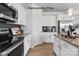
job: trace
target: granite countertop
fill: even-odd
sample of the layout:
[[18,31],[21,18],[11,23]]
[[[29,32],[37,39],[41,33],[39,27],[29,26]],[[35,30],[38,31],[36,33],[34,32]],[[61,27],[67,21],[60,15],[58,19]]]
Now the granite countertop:
[[59,34],[54,34],[54,35],[62,40],[63,40],[70,44],[75,45],[73,46],[79,47],[79,38],[74,39],[64,38],[66,37],[61,37],[61,35]]

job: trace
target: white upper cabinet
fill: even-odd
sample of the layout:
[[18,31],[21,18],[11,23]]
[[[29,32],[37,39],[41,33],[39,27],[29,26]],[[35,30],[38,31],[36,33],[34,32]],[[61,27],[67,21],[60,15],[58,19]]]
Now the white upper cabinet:
[[43,17],[42,21],[42,25],[45,26],[56,26],[56,21],[57,23],[56,16],[54,15],[45,15],[41,16]]

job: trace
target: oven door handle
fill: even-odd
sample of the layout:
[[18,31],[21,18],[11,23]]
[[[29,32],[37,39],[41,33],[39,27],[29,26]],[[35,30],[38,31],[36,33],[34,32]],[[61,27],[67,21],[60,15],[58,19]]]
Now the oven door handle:
[[6,50],[0,53],[1,56],[6,56],[11,52],[17,47],[24,42],[22,41],[20,41],[20,42],[12,46]]

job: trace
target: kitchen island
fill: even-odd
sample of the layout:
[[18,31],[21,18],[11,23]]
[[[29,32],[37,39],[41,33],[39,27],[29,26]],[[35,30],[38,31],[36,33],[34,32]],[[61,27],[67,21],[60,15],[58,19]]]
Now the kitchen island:
[[79,38],[71,39],[63,37],[62,38],[60,34],[54,34],[54,51],[56,55],[61,56],[79,56]]

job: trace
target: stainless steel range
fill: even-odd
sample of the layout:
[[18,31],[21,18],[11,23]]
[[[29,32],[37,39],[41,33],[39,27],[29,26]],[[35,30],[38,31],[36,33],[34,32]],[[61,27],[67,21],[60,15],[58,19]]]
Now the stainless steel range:
[[9,35],[9,29],[7,28],[0,28],[0,52],[1,52],[9,47],[11,44],[12,37],[7,36]]
[[[3,56],[18,56],[23,55],[23,38],[25,38],[20,36],[14,35],[13,34],[11,28],[4,27],[6,28],[2,27],[0,29],[0,55]],[[16,52],[17,52],[17,53],[16,54]]]

